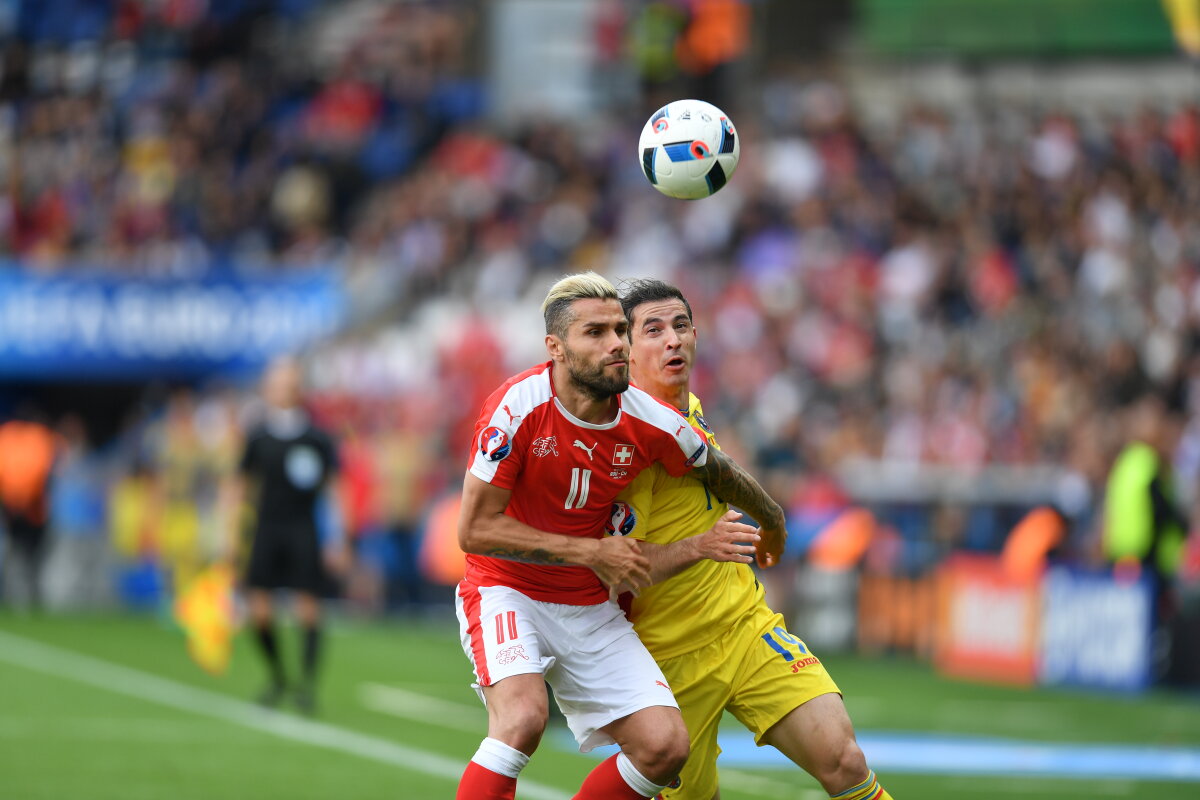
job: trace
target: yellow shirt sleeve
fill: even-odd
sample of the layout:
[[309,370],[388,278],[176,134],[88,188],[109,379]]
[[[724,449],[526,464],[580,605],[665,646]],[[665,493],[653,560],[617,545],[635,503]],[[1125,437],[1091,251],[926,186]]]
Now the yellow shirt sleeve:
[[[763,592],[749,566],[731,562],[717,562],[704,560],[645,590],[633,602],[629,615],[640,637],[655,658],[669,658],[705,645],[709,637],[716,636],[730,621],[746,611]],[[643,541],[666,544],[706,532],[729,508],[711,495],[700,481],[690,476],[674,477],[657,464],[645,470],[623,491],[618,500],[629,505],[635,518],[632,530],[627,534]],[[689,422],[703,433],[713,447],[719,446],[703,415],[699,400],[692,394],[687,415]]]

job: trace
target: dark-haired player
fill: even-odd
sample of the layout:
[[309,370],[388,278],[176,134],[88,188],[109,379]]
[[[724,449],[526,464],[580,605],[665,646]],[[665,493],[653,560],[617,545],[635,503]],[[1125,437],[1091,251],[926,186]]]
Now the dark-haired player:
[[[886,800],[891,797],[878,783],[858,746],[838,688],[806,644],[787,630],[784,618],[766,605],[763,589],[748,564],[755,549],[718,530],[695,533],[741,517],[728,508],[736,499],[689,476],[672,475],[655,465],[640,474],[619,498],[632,509],[633,524],[627,535],[643,541],[655,583],[632,600],[630,616],[638,633],[663,670],[675,693],[691,738],[692,753],[676,784],[662,791],[663,800],[711,800],[718,797],[718,723],[727,709],[755,734],[757,744],[774,746],[817,779],[835,800]],[[631,331],[631,374],[635,385],[681,412],[704,433],[712,452],[720,450],[703,414],[699,400],[688,388],[698,341],[690,307],[680,290],[658,280],[630,281],[621,300]]]

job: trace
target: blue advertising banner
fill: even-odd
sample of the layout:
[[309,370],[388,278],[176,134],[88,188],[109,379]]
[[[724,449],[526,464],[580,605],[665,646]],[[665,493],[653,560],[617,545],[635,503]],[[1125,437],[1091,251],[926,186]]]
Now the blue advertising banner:
[[1150,660],[1153,617],[1153,591],[1148,579],[1120,583],[1106,572],[1092,572],[1055,566],[1045,574],[1042,585],[1043,605],[1040,682],[1053,685],[1063,684],[1087,687],[1133,691],[1145,688],[1151,680]]
[[276,355],[296,350],[333,333],[345,318],[346,299],[335,269],[258,277],[224,277],[200,280],[138,279],[82,274],[39,276],[0,263],[0,378],[123,379],[168,376],[184,377],[256,369]]

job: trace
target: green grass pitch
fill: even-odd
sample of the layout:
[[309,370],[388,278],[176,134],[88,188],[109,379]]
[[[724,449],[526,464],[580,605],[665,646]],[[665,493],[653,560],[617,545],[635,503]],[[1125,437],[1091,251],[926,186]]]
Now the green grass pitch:
[[[206,675],[187,658],[181,632],[159,618],[126,616],[18,617],[0,612],[0,798],[7,800],[253,798],[329,798],[429,800],[454,797],[456,777],[485,732],[485,715],[468,685],[469,673],[452,616],[425,622],[357,623],[341,619],[331,624],[318,714],[311,722],[289,711],[270,713],[250,705],[263,676],[247,637],[239,636],[230,673],[220,679]],[[824,660],[844,691],[857,728],[864,731],[920,731],[1060,742],[1200,747],[1200,704],[1194,696],[1153,693],[1137,697],[972,685],[939,679],[927,666],[900,659],[873,660],[831,655]],[[961,800],[965,798],[1196,798],[1199,785],[1119,779],[898,774],[880,770],[883,783],[898,800]],[[554,747],[551,732],[523,775],[518,797],[534,800],[567,800],[596,760]],[[738,768],[724,771],[723,800],[818,800],[824,796],[816,782],[794,768]],[[297,637],[284,630],[285,651],[294,662]]]

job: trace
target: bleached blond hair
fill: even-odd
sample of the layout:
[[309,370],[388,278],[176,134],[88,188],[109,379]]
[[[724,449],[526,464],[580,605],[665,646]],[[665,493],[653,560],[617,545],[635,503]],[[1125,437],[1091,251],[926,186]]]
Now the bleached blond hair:
[[574,318],[570,308],[573,302],[583,299],[608,299],[619,300],[619,295],[615,287],[607,279],[593,271],[588,271],[565,276],[556,282],[549,291],[542,305],[546,333],[565,339],[570,324]]

